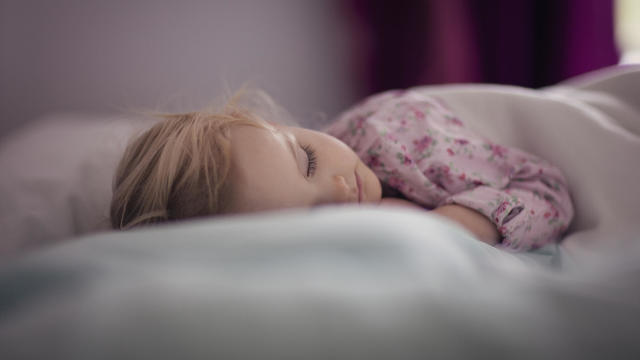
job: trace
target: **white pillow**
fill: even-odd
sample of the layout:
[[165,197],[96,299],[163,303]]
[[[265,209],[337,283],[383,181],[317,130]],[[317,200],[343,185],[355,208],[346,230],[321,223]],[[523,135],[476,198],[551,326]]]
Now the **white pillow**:
[[131,135],[148,125],[146,121],[115,117],[73,114],[61,114],[44,118],[6,138],[0,146],[0,226],[2,233],[0,244],[0,254],[6,255],[58,241],[71,236],[109,227],[108,218],[108,207],[111,195],[111,186],[114,169]]

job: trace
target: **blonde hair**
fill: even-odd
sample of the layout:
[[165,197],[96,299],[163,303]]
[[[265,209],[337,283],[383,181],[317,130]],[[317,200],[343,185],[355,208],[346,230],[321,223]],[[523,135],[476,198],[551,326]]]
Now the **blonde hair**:
[[229,180],[230,166],[230,130],[233,126],[244,125],[269,128],[264,118],[288,117],[285,111],[274,103],[268,95],[258,90],[241,90],[232,96],[220,110],[209,110],[176,114],[166,114],[158,115],[162,120],[136,138],[127,147],[116,171],[113,184],[113,193],[110,210],[111,226],[116,229],[126,229],[141,225],[224,213],[231,200],[232,186]]

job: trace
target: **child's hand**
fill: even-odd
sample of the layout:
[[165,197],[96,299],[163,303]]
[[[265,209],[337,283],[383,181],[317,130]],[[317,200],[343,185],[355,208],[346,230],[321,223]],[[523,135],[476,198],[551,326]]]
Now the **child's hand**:
[[480,240],[491,245],[496,245],[500,240],[500,235],[495,226],[489,219],[480,213],[474,210],[464,206],[455,204],[445,205],[432,210],[433,212],[446,217],[456,222],[461,225],[476,236]]
[[424,208],[414,203],[404,199],[387,197],[388,198],[382,198],[379,203],[379,205],[384,206],[390,206],[399,207],[412,208],[416,209],[425,210]]
[[[500,239],[500,235],[495,226],[488,218],[476,211],[461,205],[452,204],[442,206],[432,210],[436,214],[446,217],[461,225],[476,236],[480,240],[491,245],[496,245]],[[410,208],[425,210],[424,208],[412,202],[403,199],[395,198],[382,198],[379,205],[384,206],[390,206]]]

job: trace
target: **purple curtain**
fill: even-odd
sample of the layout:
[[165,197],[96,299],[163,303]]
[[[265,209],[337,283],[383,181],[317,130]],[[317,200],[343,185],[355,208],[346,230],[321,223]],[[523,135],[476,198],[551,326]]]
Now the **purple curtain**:
[[367,0],[349,0],[346,9],[351,20],[353,39],[353,62],[356,78],[365,94],[392,88],[402,88],[416,85],[461,82],[479,82],[508,84],[531,87],[545,86],[582,73],[617,63],[619,55],[615,45],[612,0]]

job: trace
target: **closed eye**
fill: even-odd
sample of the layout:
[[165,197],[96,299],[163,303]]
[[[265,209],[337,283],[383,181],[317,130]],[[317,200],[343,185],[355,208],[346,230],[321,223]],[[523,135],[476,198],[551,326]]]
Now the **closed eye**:
[[316,170],[317,166],[317,161],[316,152],[314,148],[310,145],[302,145],[301,147],[305,152],[307,156],[307,173],[306,175],[308,178],[313,176]]

